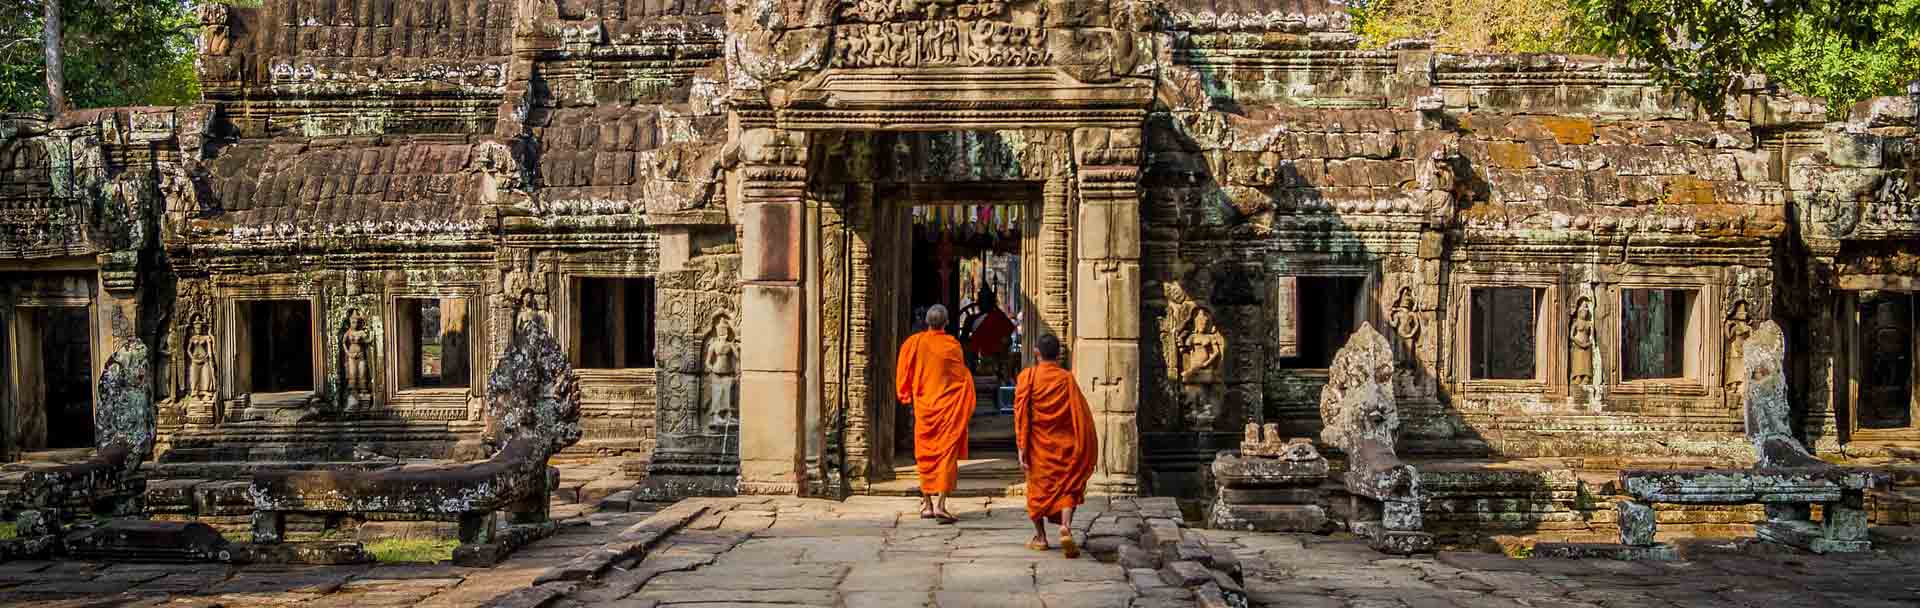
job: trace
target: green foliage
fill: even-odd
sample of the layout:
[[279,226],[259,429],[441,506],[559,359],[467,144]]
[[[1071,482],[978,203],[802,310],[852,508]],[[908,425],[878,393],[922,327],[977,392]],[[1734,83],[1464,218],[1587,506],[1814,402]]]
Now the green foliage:
[[1660,83],[1685,90],[1709,110],[1722,113],[1742,74],[1763,73],[1792,92],[1828,99],[1836,116],[1858,101],[1877,96],[1900,95],[1920,74],[1920,0],[1359,0],[1350,4],[1364,45],[1378,49],[1399,38],[1430,38],[1439,49],[1474,52],[1536,52],[1616,54],[1644,61]]
[[[84,108],[135,105],[176,105],[192,103],[200,97],[194,67],[196,38],[199,27],[195,9],[201,1],[256,6],[261,0],[58,0],[62,2],[63,63],[69,108]],[[0,112],[44,112],[47,107],[42,23],[46,0],[0,0]]]
[[8,540],[18,538],[18,532],[15,522],[7,521],[9,522],[0,522],[0,540]]
[[[180,74],[191,74],[193,34],[197,28],[190,3],[180,0],[61,0],[63,7],[63,59],[68,103],[72,108],[183,103],[197,95],[191,78],[181,81]],[[0,72],[0,108],[10,111],[43,111],[46,107],[42,21],[46,0],[0,0],[0,45],[0,63],[7,65]]]
[[1457,51],[1534,53],[1557,52],[1577,52],[1591,47],[1573,21],[1565,0],[1374,0],[1358,6],[1355,11],[1357,29],[1366,47],[1381,48],[1396,40],[1418,38],[1431,39],[1436,49]]
[[383,539],[365,543],[366,550],[380,563],[433,563],[452,560],[453,552],[460,542],[452,539]]
[[[1568,0],[1584,30],[1604,49],[1644,61],[1661,82],[1687,91],[1711,112],[1722,113],[1742,74],[1773,71],[1787,88],[1810,94],[1825,93],[1841,106],[1866,97],[1895,93],[1915,76],[1913,55],[1920,50],[1912,43],[1920,24],[1920,7],[1915,0]],[[1836,65],[1806,66],[1807,60]]]
[[1867,41],[1857,44],[1841,34],[1830,30],[1811,16],[1803,16],[1793,24],[1795,44],[1759,56],[1759,69],[1793,92],[1828,99],[1831,112],[1838,118],[1854,103],[1876,96],[1901,95],[1912,81],[1920,77],[1920,10],[1920,0],[1900,0],[1880,6],[1877,22],[1892,25]]

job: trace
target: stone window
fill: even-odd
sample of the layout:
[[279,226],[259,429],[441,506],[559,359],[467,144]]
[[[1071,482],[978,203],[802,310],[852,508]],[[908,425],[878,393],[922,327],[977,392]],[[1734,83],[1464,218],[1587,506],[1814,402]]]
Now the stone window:
[[1365,277],[1298,277],[1288,279],[1280,291],[1282,300],[1279,304],[1283,346],[1276,354],[1282,367],[1292,369],[1326,369],[1330,364],[1334,354],[1343,346],[1357,327],[1362,315]]
[[576,366],[586,369],[638,369],[654,367],[654,292],[652,278],[579,278],[576,284],[573,317],[575,328],[573,354]]
[[1886,291],[1866,291],[1856,295],[1855,339],[1858,364],[1855,374],[1858,381],[1855,422],[1859,429],[1902,429],[1914,426],[1914,358],[1915,299],[1912,294]]
[[401,298],[396,301],[396,323],[398,378],[402,389],[421,388],[466,388],[471,382],[471,356],[468,300],[464,298]]
[[1621,293],[1621,378],[1626,381],[1667,379],[1698,378],[1700,357],[1696,351],[1702,340],[1698,333],[1703,325],[1697,322],[1699,300],[1697,291],[1681,289],[1623,289]]
[[1535,380],[1540,378],[1539,339],[1545,289],[1526,287],[1475,287],[1470,290],[1470,378],[1476,380]]
[[235,378],[241,383],[239,393],[270,393],[311,392],[314,388],[313,346],[314,342],[312,303],[305,300],[257,300],[238,302],[236,306],[239,345]]

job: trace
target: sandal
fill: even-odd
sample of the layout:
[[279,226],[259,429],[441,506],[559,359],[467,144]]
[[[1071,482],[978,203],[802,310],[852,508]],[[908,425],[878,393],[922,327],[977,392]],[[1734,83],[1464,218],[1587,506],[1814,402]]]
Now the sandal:
[[941,525],[949,525],[957,523],[958,519],[956,516],[948,513],[939,513],[935,512],[933,516],[938,522]]
[[933,511],[929,508],[921,511],[919,515],[919,519],[934,519],[935,515]]
[[1063,556],[1069,559],[1077,559],[1080,554],[1077,544],[1071,536],[1063,536],[1060,542],[1061,547],[1063,552]]
[[1026,548],[1030,550],[1041,551],[1045,551],[1049,549],[1049,545],[1043,540],[1031,539],[1026,543]]

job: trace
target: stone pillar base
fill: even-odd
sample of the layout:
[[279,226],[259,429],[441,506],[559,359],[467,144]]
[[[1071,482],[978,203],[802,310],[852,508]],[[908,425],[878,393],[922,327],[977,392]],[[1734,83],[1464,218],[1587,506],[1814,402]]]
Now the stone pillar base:
[[1088,481],[1087,493],[1091,495],[1124,496],[1138,496],[1140,491],[1137,477],[1133,476],[1107,475],[1096,475]]
[[740,478],[738,465],[732,462],[717,462],[718,458],[679,454],[672,452],[656,452],[654,460],[647,465],[647,475],[633,489],[632,500],[644,502],[672,502],[691,497],[730,497],[737,495]]

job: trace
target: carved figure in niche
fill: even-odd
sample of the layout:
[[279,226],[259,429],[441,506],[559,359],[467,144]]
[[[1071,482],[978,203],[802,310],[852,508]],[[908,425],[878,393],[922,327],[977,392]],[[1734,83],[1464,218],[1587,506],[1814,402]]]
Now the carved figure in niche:
[[1178,359],[1185,411],[1192,428],[1199,430],[1211,430],[1218,417],[1218,407],[1221,400],[1222,378],[1221,370],[1226,342],[1213,321],[1212,313],[1203,307],[1194,311],[1192,325],[1181,335]]
[[516,328],[529,322],[534,322],[550,328],[547,306],[548,296],[543,293],[538,293],[530,289],[523,288],[517,303],[517,309],[515,317]]
[[[1176,359],[1180,345],[1179,340],[1184,329],[1191,321],[1198,304],[1190,297],[1184,286],[1177,282],[1170,281],[1162,285],[1166,298],[1166,310],[1160,322],[1160,330],[1163,350],[1169,359]],[[1170,360],[1167,372],[1168,380],[1175,382],[1180,380],[1180,366],[1178,360]]]
[[1405,351],[1398,359],[1399,367],[1411,368],[1413,364],[1413,354],[1421,329],[1421,321],[1417,312],[1411,288],[1403,287],[1399,291],[1392,309],[1390,321]]
[[371,394],[369,358],[370,337],[366,319],[362,311],[357,308],[350,312],[348,326],[343,335],[346,363],[345,367],[346,385],[349,392],[349,403],[355,405],[361,405],[360,395]]
[[1569,363],[1570,371],[1569,383],[1575,387],[1592,384],[1594,336],[1593,303],[1591,298],[1582,296],[1578,301],[1570,325],[1569,334],[1572,350]]
[[1743,383],[1742,374],[1735,371],[1744,369],[1745,351],[1746,342],[1752,334],[1754,329],[1747,302],[1739,299],[1734,304],[1725,325],[1727,348],[1726,362],[1723,373],[1725,380],[1724,385],[1728,395],[1740,396]]
[[210,402],[217,399],[218,388],[218,378],[215,363],[215,338],[211,335],[210,324],[204,314],[196,314],[190,324],[191,335],[188,341],[187,352],[189,363],[188,390],[190,399],[195,401]]
[[706,339],[704,351],[704,370],[706,383],[705,402],[708,430],[717,432],[738,427],[739,421],[737,405],[739,346],[729,318],[723,314],[714,317],[711,329]]

